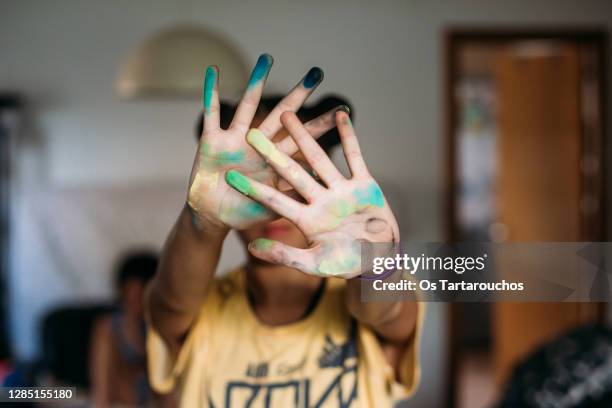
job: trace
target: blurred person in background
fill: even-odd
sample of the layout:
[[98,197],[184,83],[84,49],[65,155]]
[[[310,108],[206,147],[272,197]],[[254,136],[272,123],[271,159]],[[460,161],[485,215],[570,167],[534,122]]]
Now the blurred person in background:
[[97,408],[120,406],[144,406],[150,399],[150,391],[146,375],[145,326],[143,311],[143,294],[145,286],[155,273],[158,262],[157,255],[151,251],[134,251],[126,254],[120,262],[116,274],[116,285],[118,293],[118,307],[112,314],[101,317],[95,322],[92,334],[92,343],[90,351],[90,371],[92,404]]

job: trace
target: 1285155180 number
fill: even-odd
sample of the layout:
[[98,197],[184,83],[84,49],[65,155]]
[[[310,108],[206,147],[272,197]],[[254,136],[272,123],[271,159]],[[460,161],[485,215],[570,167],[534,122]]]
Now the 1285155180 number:
[[26,401],[65,400],[76,398],[76,389],[73,387],[2,387],[0,394],[0,402],[17,401],[17,400]]

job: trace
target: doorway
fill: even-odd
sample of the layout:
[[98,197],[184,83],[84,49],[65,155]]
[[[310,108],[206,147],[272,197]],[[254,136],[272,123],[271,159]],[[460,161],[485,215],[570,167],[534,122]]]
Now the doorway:
[[[507,242],[547,241],[552,242],[604,241],[604,112],[607,33],[598,29],[483,29],[455,28],[447,31],[445,36],[446,184],[446,215],[447,237],[448,241]],[[459,303],[450,305],[450,378],[449,407],[488,407],[499,398],[514,366],[542,343],[573,327],[603,320],[603,305],[582,303]]]

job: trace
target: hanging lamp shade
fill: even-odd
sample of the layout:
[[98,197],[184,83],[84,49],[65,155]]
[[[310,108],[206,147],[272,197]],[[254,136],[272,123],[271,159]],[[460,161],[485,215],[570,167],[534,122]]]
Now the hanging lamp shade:
[[125,59],[116,78],[116,90],[121,99],[136,99],[150,97],[188,97],[201,95],[205,70],[208,65],[217,65],[220,70],[219,81],[223,96],[232,97],[240,94],[248,80],[248,69],[240,52],[228,41],[219,35],[198,27],[190,26],[180,26],[165,30],[154,35],[145,41]]

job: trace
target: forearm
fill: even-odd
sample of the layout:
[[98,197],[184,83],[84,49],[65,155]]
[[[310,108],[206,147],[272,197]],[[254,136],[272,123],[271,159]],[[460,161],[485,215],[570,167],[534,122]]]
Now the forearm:
[[207,288],[213,278],[221,252],[222,243],[227,233],[226,229],[200,228],[193,225],[191,212],[185,206],[167,239],[161,255],[157,273],[147,289],[146,304],[150,313],[151,321],[156,330],[167,343],[171,349],[177,349],[193,322],[204,300]]
[[413,301],[389,302],[361,302],[361,282],[359,278],[354,278],[347,281],[346,305],[352,316],[361,323],[370,326],[383,340],[393,343],[398,343],[408,340],[413,333],[416,325],[418,303]]

